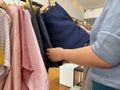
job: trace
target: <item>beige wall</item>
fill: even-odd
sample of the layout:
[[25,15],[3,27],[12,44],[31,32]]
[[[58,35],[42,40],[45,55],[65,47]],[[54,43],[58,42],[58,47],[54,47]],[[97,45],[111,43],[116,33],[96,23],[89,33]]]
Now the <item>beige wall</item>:
[[87,10],[86,11],[84,15],[84,17],[85,19],[94,18],[98,17],[101,13],[103,9],[104,8],[99,8],[95,9],[91,9]]
[[75,2],[73,1],[75,0],[58,0],[58,2],[69,14],[69,15],[78,19],[83,20],[84,14],[84,9],[81,7]]

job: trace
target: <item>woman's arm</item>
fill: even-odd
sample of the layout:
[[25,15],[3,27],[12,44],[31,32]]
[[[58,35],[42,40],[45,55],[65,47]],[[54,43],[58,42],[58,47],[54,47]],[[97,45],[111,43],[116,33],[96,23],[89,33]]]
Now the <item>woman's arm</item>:
[[87,46],[85,47],[74,49],[70,49],[56,48],[51,48],[47,49],[47,54],[49,59],[51,59],[51,61],[55,61],[54,62],[62,60],[67,60],[67,61],[75,63],[83,66],[96,67],[112,67],[112,65],[106,62],[100,58],[92,51],[91,46]]

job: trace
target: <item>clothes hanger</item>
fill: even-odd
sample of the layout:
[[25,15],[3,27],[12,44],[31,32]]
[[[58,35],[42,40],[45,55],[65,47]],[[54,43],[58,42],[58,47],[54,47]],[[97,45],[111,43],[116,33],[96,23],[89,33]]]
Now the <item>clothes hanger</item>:
[[[32,5],[39,6],[41,8],[43,5],[34,1],[31,0],[32,4]],[[26,2],[26,4],[29,8],[30,4],[29,6],[29,0],[19,0],[22,1]]]
[[[33,5],[33,0],[32,2],[32,0],[26,0],[27,9],[28,8],[30,8],[32,4],[33,11],[34,9],[34,14],[37,14],[37,10],[38,6],[37,5]],[[34,3],[38,3],[36,2],[34,2]]]
[[50,5],[44,5],[44,6],[40,8],[40,13],[43,14],[44,13],[49,9]]
[[[30,2],[32,2],[32,0],[25,0],[27,8],[30,8]],[[29,1],[30,1],[30,2]]]
[[2,0],[0,0],[0,7],[6,10],[7,8],[7,4]]
[[35,5],[41,7],[39,8],[43,7],[43,5],[34,1],[32,1],[32,5]]
[[54,0],[48,0],[48,1],[51,6],[55,6],[56,5]]
[[22,8],[25,9],[31,8],[30,7],[30,5],[29,0],[19,0],[24,2],[26,3],[22,4]]
[[54,0],[48,0],[49,5],[44,5],[40,10],[42,15],[42,13],[44,13],[48,10],[50,6],[53,6],[53,8],[56,4]]

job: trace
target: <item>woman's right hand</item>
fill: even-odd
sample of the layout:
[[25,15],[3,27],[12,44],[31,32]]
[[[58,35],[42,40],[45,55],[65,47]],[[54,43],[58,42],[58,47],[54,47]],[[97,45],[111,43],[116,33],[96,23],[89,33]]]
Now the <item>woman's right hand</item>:
[[63,54],[64,50],[63,48],[58,47],[56,48],[49,48],[47,49],[47,53],[46,53],[49,59],[54,62],[60,61],[64,59],[63,55],[65,54]]

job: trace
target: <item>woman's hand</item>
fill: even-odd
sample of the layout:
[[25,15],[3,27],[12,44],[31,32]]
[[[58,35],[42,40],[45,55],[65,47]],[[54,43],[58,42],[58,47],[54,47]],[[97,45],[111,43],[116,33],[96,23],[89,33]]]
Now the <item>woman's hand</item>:
[[57,48],[48,48],[47,51],[47,55],[50,60],[54,62],[61,61],[65,58],[63,58],[64,53],[63,55],[64,49],[59,47]]

